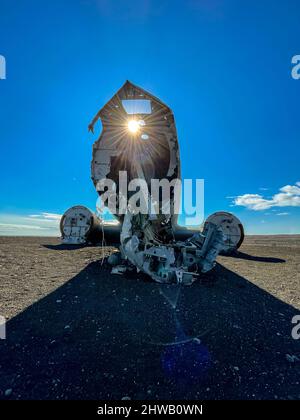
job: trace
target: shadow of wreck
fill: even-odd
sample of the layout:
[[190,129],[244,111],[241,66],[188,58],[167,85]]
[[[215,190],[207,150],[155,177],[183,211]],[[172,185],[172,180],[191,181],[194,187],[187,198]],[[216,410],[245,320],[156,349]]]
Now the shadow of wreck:
[[285,263],[286,261],[284,259],[272,257],[257,256],[253,256],[243,252],[239,251],[238,251],[229,256],[234,258],[247,260],[260,262],[271,263]]
[[138,275],[128,278],[111,274],[95,261],[61,287],[26,309],[7,323],[7,340],[0,340],[0,382],[1,398],[4,398],[4,391],[9,388],[13,390],[11,398],[24,399],[117,399],[128,396],[134,399],[248,399],[299,398],[299,364],[287,362],[286,355],[299,352],[299,343],[291,338],[291,319],[297,313],[296,309],[284,303],[240,276],[218,265],[211,275],[212,282],[205,284],[197,281],[191,287],[163,286],[147,281]]

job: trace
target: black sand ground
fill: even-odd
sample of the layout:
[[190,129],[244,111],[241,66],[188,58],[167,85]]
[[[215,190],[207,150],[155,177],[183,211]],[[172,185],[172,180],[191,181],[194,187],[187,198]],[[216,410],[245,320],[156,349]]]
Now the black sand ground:
[[[292,317],[300,313],[300,236],[281,237],[247,237],[238,257],[221,257],[215,270],[190,287],[160,286],[139,275],[125,277],[113,275],[101,261],[102,249],[97,247],[71,248],[60,246],[57,238],[0,238],[0,314],[8,319],[6,340],[0,340],[0,399],[120,399],[126,396],[135,399],[300,399],[300,363],[294,356],[300,357],[300,341],[292,338]],[[105,248],[106,255],[112,250]],[[176,341],[182,344],[169,345]]]

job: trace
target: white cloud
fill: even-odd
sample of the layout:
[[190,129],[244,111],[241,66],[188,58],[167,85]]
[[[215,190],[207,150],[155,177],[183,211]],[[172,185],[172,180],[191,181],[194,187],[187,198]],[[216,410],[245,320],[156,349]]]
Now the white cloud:
[[280,191],[287,194],[298,195],[300,195],[300,187],[296,185],[298,184],[298,182],[295,186],[287,185],[281,188]]
[[278,216],[286,216],[290,214],[291,213],[285,212],[282,212],[280,213],[275,214]]
[[238,206],[243,206],[249,209],[257,211],[269,209],[273,207],[300,207],[300,182],[298,182],[294,185],[287,185],[282,187],[277,194],[270,198],[265,198],[260,194],[246,194],[235,197],[233,203]]
[[29,236],[60,236],[59,227],[59,223],[61,216],[55,213],[42,212],[38,214],[27,215],[5,214],[0,214],[0,235]]
[[9,230],[14,229],[26,229],[39,230],[43,230],[48,228],[37,226],[28,225],[18,224],[4,223],[0,223],[0,229],[5,229]]
[[62,215],[54,213],[51,213],[43,212],[39,214],[33,214],[28,216],[31,218],[38,218],[48,220],[60,220],[62,216]]
[[234,204],[238,206],[243,206],[253,210],[263,210],[267,209],[271,207],[267,202],[261,195],[257,194],[245,194],[240,196],[239,196],[234,199]]

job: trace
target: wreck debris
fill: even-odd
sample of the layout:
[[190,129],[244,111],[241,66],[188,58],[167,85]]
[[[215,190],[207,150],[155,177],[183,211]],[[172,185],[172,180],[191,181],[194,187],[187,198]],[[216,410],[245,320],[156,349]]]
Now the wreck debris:
[[[238,249],[244,238],[243,226],[235,216],[226,212],[217,212],[208,217],[202,230],[191,230],[177,225],[178,211],[178,195],[177,182],[181,183],[179,148],[174,116],[170,108],[156,97],[127,81],[122,87],[97,114],[89,125],[89,130],[94,133],[94,127],[99,118],[102,123],[102,133],[93,146],[93,154],[91,166],[91,178],[103,203],[119,221],[118,226],[108,226],[97,216],[83,206],[75,206],[68,210],[61,219],[61,229],[63,242],[81,244],[88,242],[95,242],[119,245],[120,252],[111,256],[107,262],[113,266],[112,273],[119,274],[135,269],[144,272],[157,282],[164,283],[190,284],[200,276],[213,268],[220,252],[229,254]],[[136,180],[142,181],[146,187],[139,190],[139,199],[148,204],[146,212],[138,211],[131,206],[131,198],[137,193],[127,187]],[[152,192],[152,180],[158,181],[156,190],[160,190],[161,182],[167,182],[171,187],[167,196],[156,191],[154,199]],[[98,186],[105,181],[112,181],[114,188],[106,190]],[[123,193],[123,183],[126,185],[126,198]],[[119,174],[126,174],[125,181]]]
[[128,269],[129,268],[125,265],[119,265],[114,267],[113,267],[111,271],[112,274],[116,274],[123,275]]
[[96,213],[91,212],[86,206],[75,206],[68,209],[63,215],[60,222],[61,239],[63,244],[73,244],[82,245],[90,243],[95,244],[102,243],[105,239],[105,245],[118,246],[120,241],[120,224],[111,224],[106,222]]
[[222,253],[227,254],[231,254],[235,252],[241,245],[244,239],[244,231],[243,226],[239,219],[234,215],[228,212],[220,211],[221,212],[216,212],[211,215],[206,219],[205,224],[211,223],[221,228],[224,235],[224,244],[222,249]]
[[[151,179],[161,180],[165,179],[170,182],[180,179],[180,166],[179,149],[174,118],[171,109],[157,98],[149,93],[127,81],[105,106],[99,111],[89,126],[89,130],[93,132],[95,123],[100,119],[102,123],[102,132],[99,138],[93,145],[93,155],[91,167],[92,179],[96,188],[99,182],[108,178],[116,183],[116,194],[120,193],[119,172],[123,171],[127,173],[127,183],[135,179],[142,179],[146,181],[149,191],[151,187]],[[122,223],[123,217],[120,213],[121,203],[117,203],[117,209],[108,208]],[[171,220],[176,223],[177,215],[172,211],[168,226],[170,226]],[[159,209],[160,211],[166,203],[160,200]],[[172,204],[174,198],[174,192],[172,192],[169,200]],[[162,236],[166,232],[167,228],[162,232]]]
[[[120,191],[119,176],[120,171],[127,171],[127,183],[136,178],[143,179],[150,190],[151,179],[172,181],[180,179],[180,166],[179,149],[174,117],[170,108],[151,94],[127,81],[113,97],[97,114],[89,126],[89,130],[94,132],[94,126],[98,119],[101,119],[103,130],[93,147],[92,172],[92,179],[100,197],[104,197],[96,186],[105,179],[113,180],[116,186],[114,193],[117,197]],[[124,260],[149,275],[156,281],[163,283],[191,284],[199,275],[213,268],[217,256],[224,246],[223,230],[215,224],[208,222],[202,231],[192,233],[183,241],[176,241],[177,217],[173,190],[166,201],[161,197],[154,203],[161,210],[169,204],[170,212],[159,211],[154,214],[135,213],[129,206],[124,214],[120,214],[121,200],[117,201],[117,208],[111,208],[109,200],[104,203],[121,222],[120,243],[123,265],[114,265],[113,272],[118,273],[124,271]]]
[[134,216],[127,212],[124,221],[121,234],[121,251],[126,258],[140,270],[151,276],[156,281],[162,283],[175,283],[188,285],[197,279],[200,273],[204,273],[210,270],[214,267],[216,258],[223,246],[224,240],[222,230],[209,222],[202,233],[198,232],[184,242],[174,240],[164,243],[159,243],[154,240],[148,241],[144,238],[140,240],[142,231],[137,228],[133,231],[134,221]]
[[60,229],[62,237],[62,243],[67,244],[84,244],[89,242],[96,243],[101,233],[101,222],[95,214],[90,211],[87,207],[81,206],[78,205],[70,208],[65,212],[61,219],[60,224]]

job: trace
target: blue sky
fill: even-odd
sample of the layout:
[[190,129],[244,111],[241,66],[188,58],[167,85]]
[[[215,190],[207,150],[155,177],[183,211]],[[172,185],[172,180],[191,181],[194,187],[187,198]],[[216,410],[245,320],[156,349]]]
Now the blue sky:
[[86,0],[18,1],[0,0],[0,53],[6,60],[7,80],[0,80],[0,173],[1,177],[0,212],[0,234],[56,234],[59,215],[72,205],[81,204],[94,209],[97,195],[90,179],[91,146],[96,137],[87,132],[87,126],[93,116],[127,79],[158,96],[174,110],[179,138],[183,178],[205,178],[205,215],[220,210],[232,211],[243,221],[247,233],[300,233],[300,173],[299,111],[300,81],[291,77],[291,58],[300,52],[300,1],[176,0],[130,0]]

